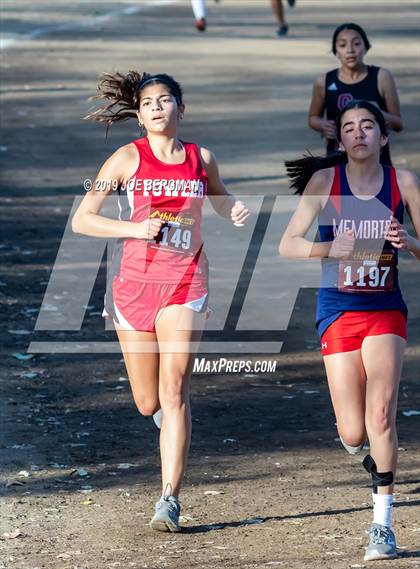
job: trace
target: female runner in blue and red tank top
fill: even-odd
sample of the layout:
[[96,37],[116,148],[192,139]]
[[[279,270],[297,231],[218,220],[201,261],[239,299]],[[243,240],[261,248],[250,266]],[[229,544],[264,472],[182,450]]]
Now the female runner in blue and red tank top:
[[[184,473],[191,436],[191,422],[189,387],[192,365],[206,317],[208,293],[208,272],[201,234],[201,211],[204,198],[208,195],[215,210],[238,226],[243,226],[249,216],[247,208],[227,192],[220,178],[216,161],[210,151],[179,139],[177,134],[178,124],[184,112],[181,87],[173,78],[165,74],[153,75],[130,72],[126,76],[105,74],[99,85],[100,97],[111,102],[87,117],[107,124],[107,128],[116,122],[136,116],[146,136],[118,149],[103,165],[92,188],[83,199],[73,219],[73,231],[92,236],[117,239],[111,265],[111,277],[108,282],[104,312],[113,318],[123,354],[135,403],[143,415],[161,416],[160,448],[162,471],[162,497],[156,504],[150,527],[163,531],[180,531],[178,496]],[[118,188],[119,220],[110,219],[100,214],[105,198]]]
[[[339,112],[353,99],[363,99],[374,103],[380,108],[385,118],[387,127],[397,132],[401,131],[403,127],[398,96],[393,76],[387,69],[365,64],[364,57],[371,46],[368,38],[363,28],[356,23],[345,23],[335,29],[332,39],[332,52],[339,59],[340,67],[330,71],[315,80],[309,111],[308,121],[311,128],[322,133],[327,143],[327,154],[336,151],[339,145],[336,135],[335,121]],[[388,148],[381,155],[381,162],[390,164],[390,159]]]
[[[407,309],[399,287],[397,262],[398,250],[406,250],[420,260],[420,192],[418,180],[413,173],[380,164],[380,153],[387,143],[387,133],[384,118],[376,106],[366,101],[352,101],[343,109],[337,120],[337,136],[344,153],[326,158],[309,157],[286,164],[298,193],[304,193],[280,243],[280,255],[293,258],[318,257],[322,259],[322,282],[318,295],[316,325],[321,339],[321,347],[339,434],[345,448],[353,454],[361,450],[367,437],[370,445],[370,453],[362,464],[372,474],[374,514],[365,560],[394,558],[397,554],[394,534],[391,529],[392,494],[397,461],[396,411],[403,356],[406,340],[406,323]],[[418,237],[409,236],[403,224],[403,209],[408,210]],[[314,220],[318,220],[318,236],[315,243],[305,237]]]

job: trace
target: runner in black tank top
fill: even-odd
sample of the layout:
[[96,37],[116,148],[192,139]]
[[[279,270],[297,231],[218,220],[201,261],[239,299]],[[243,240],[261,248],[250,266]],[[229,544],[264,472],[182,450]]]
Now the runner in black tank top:
[[[339,68],[329,71],[325,76],[325,111],[327,120],[335,121],[338,113],[344,108],[347,103],[354,99],[367,100],[376,103],[382,111],[387,111],[386,103],[378,88],[378,76],[380,68],[372,65],[367,67],[367,74],[363,80],[353,84],[343,83],[339,77]],[[338,143],[335,137],[334,139],[327,139],[327,152],[338,150]]]
[[[347,103],[354,99],[363,99],[375,103],[381,110],[385,118],[387,127],[397,132],[401,131],[403,127],[398,96],[392,75],[388,70],[371,65],[366,65],[363,60],[366,53],[370,47],[370,43],[363,29],[355,23],[341,24],[335,31],[332,40],[332,50],[339,60],[341,64],[340,68],[329,71],[326,75],[319,77],[314,84],[312,98],[309,111],[309,126],[323,135],[327,140],[327,154],[338,150],[335,121],[337,115]],[[390,164],[389,151],[382,154],[381,160],[382,164]]]

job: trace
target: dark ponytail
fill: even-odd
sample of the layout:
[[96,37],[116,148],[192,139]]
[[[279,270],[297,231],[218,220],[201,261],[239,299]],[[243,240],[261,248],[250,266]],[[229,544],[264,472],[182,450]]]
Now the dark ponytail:
[[99,100],[104,99],[111,102],[103,106],[83,117],[86,120],[91,120],[106,124],[106,135],[107,137],[109,128],[115,123],[125,121],[131,118],[135,118],[139,105],[139,88],[141,81],[145,74],[140,74],[135,71],[131,71],[125,75],[118,73],[113,75],[109,73],[103,73],[98,84],[98,94],[88,100]]
[[[285,162],[286,170],[291,181],[290,187],[295,189],[295,194],[302,194],[307,184],[314,173],[321,169],[347,164],[348,160],[347,153],[339,151],[325,156],[314,156],[310,153],[297,160]],[[347,104],[338,114],[336,120],[337,140],[341,142],[341,124],[343,115],[348,111],[352,109],[366,109],[372,114],[379,127],[380,131],[383,136],[388,136],[385,120],[381,110],[375,105],[367,101],[354,99]],[[388,142],[381,150],[380,159],[380,164],[392,166],[389,148]]]
[[339,165],[346,164],[348,160],[346,152],[337,152],[324,156],[315,156],[308,152],[308,153],[299,159],[285,162],[286,169],[290,182],[290,188],[295,189],[295,194],[302,194],[313,174],[319,170],[332,167]]
[[167,86],[169,91],[175,98],[178,105],[182,104],[182,90],[179,84],[170,76],[166,74],[159,74],[139,73],[136,71],[130,71],[125,75],[118,73],[113,74],[107,73],[103,73],[98,84],[98,88],[99,94],[90,98],[89,100],[105,99],[111,102],[103,106],[83,117],[84,119],[104,123],[106,124],[106,137],[110,128],[114,123],[125,121],[136,117],[139,106],[141,91],[146,87],[155,84],[163,84]]

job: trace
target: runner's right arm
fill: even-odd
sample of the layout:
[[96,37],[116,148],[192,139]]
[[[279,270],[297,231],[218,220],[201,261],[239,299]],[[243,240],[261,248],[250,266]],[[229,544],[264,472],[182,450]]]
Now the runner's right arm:
[[138,165],[138,153],[131,143],[118,149],[102,166],[91,188],[85,195],[72,220],[72,228],[74,232],[94,237],[149,239],[156,237],[163,223],[160,219],[146,220],[138,223],[108,218],[99,213],[106,197],[113,193],[127,178],[127,173],[135,172]]
[[309,109],[308,118],[308,125],[314,130],[322,133],[325,138],[330,139],[336,139],[336,126],[334,121],[324,118],[325,96],[325,76],[321,76],[315,80],[313,87],[312,97]]

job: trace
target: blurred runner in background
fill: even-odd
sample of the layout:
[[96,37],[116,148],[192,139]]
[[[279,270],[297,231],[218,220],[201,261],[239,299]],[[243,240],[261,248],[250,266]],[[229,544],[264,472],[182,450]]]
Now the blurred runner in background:
[[206,19],[206,11],[205,0],[191,0],[191,3],[195,19],[195,26],[198,31],[203,32],[205,31],[207,26]]
[[[203,32],[205,31],[207,26],[206,17],[206,11],[205,0],[191,0],[191,3],[195,19],[195,26],[198,31]],[[214,0],[217,4],[220,0]]]
[[[284,9],[282,0],[271,0],[272,8],[273,12],[276,17],[278,22],[278,26],[277,35],[280,37],[286,36],[288,32],[288,25],[285,19],[284,13]],[[295,0],[288,0],[288,4],[291,8],[295,5]]]
[[[366,64],[363,59],[371,46],[367,35],[362,27],[354,23],[343,23],[335,29],[332,39],[332,53],[339,59],[340,67],[332,70],[316,79],[313,88],[312,100],[310,104],[308,121],[311,128],[322,133],[326,140],[328,154],[337,151],[339,145],[336,134],[335,120],[337,115],[351,99],[364,99],[370,101],[380,108],[385,118],[387,128],[399,133],[403,128],[399,100],[393,76],[387,69]],[[381,154],[381,163],[390,165],[391,161],[389,151]]]

